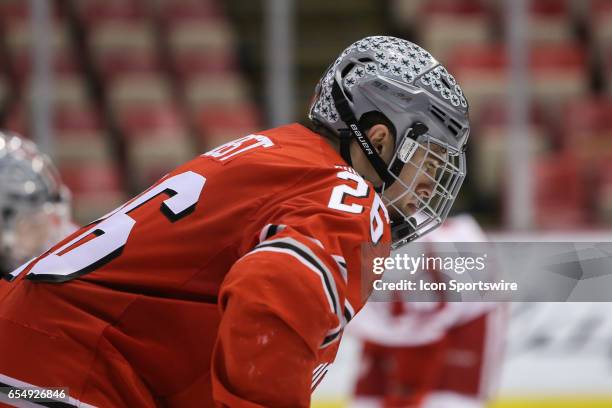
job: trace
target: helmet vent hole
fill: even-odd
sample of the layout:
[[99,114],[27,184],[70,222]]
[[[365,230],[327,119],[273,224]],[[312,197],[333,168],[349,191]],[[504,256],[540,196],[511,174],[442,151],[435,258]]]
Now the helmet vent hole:
[[341,73],[341,77],[344,78],[350,71],[355,65],[354,63],[350,63],[343,69]]
[[434,105],[430,105],[430,112],[443,123],[447,122],[446,121],[446,114],[440,109],[436,106]]
[[452,118],[448,117],[448,115],[442,111],[439,107],[434,105],[430,105],[430,112],[446,127],[456,136],[459,135],[460,131],[464,127],[462,125]]
[[455,120],[456,119],[451,118],[450,121],[456,128],[460,129],[464,128],[463,127],[460,123]]

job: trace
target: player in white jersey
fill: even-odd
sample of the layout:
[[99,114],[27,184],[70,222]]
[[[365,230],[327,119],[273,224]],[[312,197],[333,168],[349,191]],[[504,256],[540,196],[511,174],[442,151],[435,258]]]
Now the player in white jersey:
[[[456,302],[369,302],[348,327],[348,332],[362,340],[362,354],[352,408],[397,407],[442,408],[483,408],[490,395],[501,355],[505,308],[496,303]],[[437,230],[420,240],[426,245],[437,242],[486,242],[486,236],[472,217],[464,215],[451,218]]]

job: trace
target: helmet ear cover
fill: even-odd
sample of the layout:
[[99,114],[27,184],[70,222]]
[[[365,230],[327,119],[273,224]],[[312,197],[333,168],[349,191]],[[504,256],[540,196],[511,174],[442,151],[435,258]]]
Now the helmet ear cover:
[[[400,140],[401,145],[397,146],[396,149],[402,149],[406,143],[406,139],[416,142],[419,136],[426,134],[429,130],[425,125],[420,122],[416,122],[408,131],[405,137]],[[398,178],[403,168],[405,163],[409,160],[410,157],[405,158],[401,158],[399,154],[398,154],[393,161],[389,167],[389,171]],[[410,155],[411,157],[414,152],[414,149]]]

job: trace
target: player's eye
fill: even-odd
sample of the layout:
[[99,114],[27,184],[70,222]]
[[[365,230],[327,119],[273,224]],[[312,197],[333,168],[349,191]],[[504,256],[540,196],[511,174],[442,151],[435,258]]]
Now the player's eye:
[[437,169],[440,165],[439,161],[438,161],[434,159],[429,159],[425,164],[425,168],[427,172],[433,172],[437,170]]

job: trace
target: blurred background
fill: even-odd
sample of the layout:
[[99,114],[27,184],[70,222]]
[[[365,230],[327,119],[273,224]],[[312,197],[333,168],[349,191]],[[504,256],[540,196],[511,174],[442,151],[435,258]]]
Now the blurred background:
[[39,142],[55,160],[73,193],[77,222],[87,222],[145,187],[176,165],[224,141],[271,126],[304,118],[313,88],[324,69],[345,46],[366,35],[389,34],[412,40],[427,48],[456,75],[469,99],[473,126],[469,156],[469,175],[456,210],[472,212],[487,229],[590,229],[612,226],[612,0],[538,0],[510,2],[499,0],[253,0],[0,0],[0,127],[19,131]]
[[[304,119],[314,86],[325,69],[347,45],[367,35],[395,35],[421,44],[453,73],[463,88],[471,106],[472,127],[468,177],[455,211],[472,213],[486,230],[500,233],[561,231],[568,237],[612,232],[612,0],[111,0],[0,0],[0,127],[16,131],[36,141],[56,162],[67,186],[72,190],[76,222],[87,223],[139,192],[175,166],[223,142],[276,125]],[[588,354],[598,365],[572,365],[597,376],[584,392],[600,395],[612,390],[612,338],[599,336],[595,352]],[[553,364],[540,373],[524,367],[510,375],[525,381],[509,382],[526,388],[536,377],[550,382],[534,387],[575,389],[549,376],[568,367]],[[331,383],[318,400],[342,400],[343,385]],[[551,357],[577,353],[571,344],[563,343]],[[586,330],[579,324],[593,313],[577,314],[575,332]],[[592,402],[575,405],[582,407],[609,406]]]

